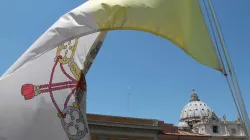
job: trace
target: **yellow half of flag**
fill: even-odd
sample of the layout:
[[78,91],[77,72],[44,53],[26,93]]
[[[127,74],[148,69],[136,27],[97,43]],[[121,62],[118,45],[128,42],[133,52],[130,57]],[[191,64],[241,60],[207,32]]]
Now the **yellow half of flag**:
[[184,50],[187,54],[191,56],[198,61],[203,64],[211,67],[217,70],[222,70],[219,62],[208,31],[201,9],[199,4],[199,0],[92,0],[87,2],[88,8],[91,10],[87,10],[88,12],[82,14],[92,15],[96,23],[97,29],[101,31],[112,30],[138,30],[152,33],[167,39],[171,41]]

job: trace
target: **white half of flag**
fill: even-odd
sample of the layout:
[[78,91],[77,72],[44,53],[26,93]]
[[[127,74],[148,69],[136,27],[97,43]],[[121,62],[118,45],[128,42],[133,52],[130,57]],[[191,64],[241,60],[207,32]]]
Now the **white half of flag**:
[[88,140],[90,139],[88,126],[86,118],[86,85],[85,76],[101,46],[107,32],[99,32],[78,38],[74,38],[63,43],[41,55],[39,51],[40,56],[32,59],[34,46],[31,46],[13,65],[5,74],[5,75],[0,81],[0,89],[1,93],[0,102],[0,140],[82,140]]

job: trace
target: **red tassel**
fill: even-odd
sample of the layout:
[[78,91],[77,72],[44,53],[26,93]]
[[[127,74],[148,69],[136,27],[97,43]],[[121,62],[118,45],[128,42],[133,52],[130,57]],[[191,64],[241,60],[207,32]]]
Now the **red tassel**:
[[21,90],[21,94],[24,96],[25,100],[27,100],[32,99],[35,95],[35,89],[34,85],[30,84],[26,84],[22,86]]

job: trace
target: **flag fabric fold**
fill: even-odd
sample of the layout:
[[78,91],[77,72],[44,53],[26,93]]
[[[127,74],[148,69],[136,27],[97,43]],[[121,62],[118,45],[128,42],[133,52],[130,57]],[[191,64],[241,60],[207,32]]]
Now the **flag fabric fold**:
[[51,27],[27,50],[23,57],[28,58],[14,64],[3,76],[3,77],[13,72],[26,63],[53,49],[59,44],[64,42],[72,38],[83,36],[99,31],[118,30],[138,30],[148,32],[160,36],[169,40],[176,44],[180,48],[196,60],[201,63],[217,70],[221,70],[221,66],[219,62],[214,48],[199,4],[199,0],[153,0],[108,0],[93,0],[88,1],[64,15]]

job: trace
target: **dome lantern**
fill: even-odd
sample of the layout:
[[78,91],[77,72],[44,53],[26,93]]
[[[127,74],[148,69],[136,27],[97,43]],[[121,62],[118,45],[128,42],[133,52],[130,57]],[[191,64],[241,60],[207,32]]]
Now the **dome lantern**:
[[200,100],[197,93],[196,93],[194,89],[193,88],[193,93],[192,91],[190,102],[193,101],[200,101]]

